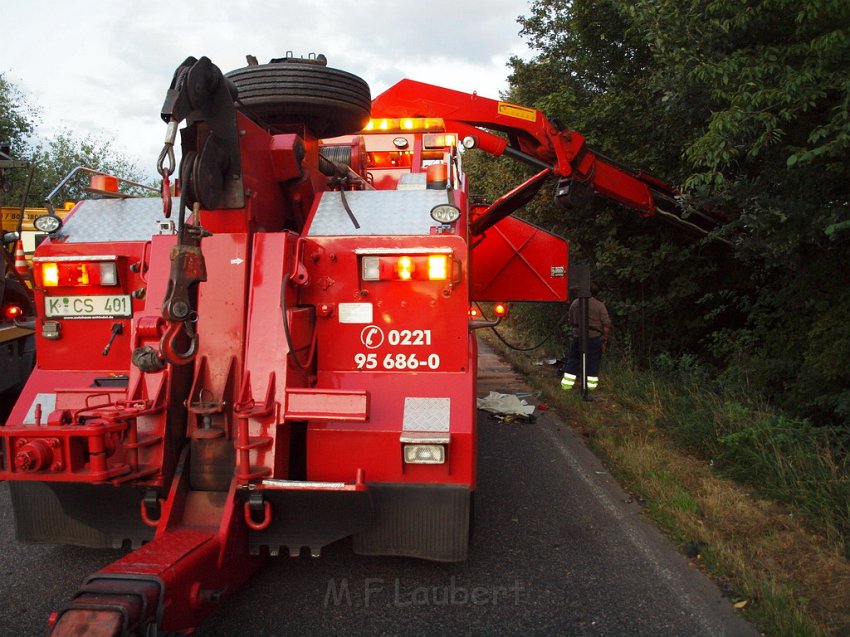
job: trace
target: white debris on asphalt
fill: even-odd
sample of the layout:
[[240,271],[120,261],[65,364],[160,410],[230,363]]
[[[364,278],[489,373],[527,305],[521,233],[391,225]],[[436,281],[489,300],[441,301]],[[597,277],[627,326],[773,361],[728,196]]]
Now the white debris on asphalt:
[[535,405],[528,405],[525,400],[520,400],[516,395],[510,394],[503,394],[491,391],[485,398],[477,398],[477,408],[486,411],[497,414],[504,414],[526,416],[532,415],[535,410]]

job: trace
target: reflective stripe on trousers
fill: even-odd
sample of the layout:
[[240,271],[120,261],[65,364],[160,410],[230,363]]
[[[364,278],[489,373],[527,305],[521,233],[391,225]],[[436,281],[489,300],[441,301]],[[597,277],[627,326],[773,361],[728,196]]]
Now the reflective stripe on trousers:
[[[562,389],[569,390],[573,388],[577,380],[577,376],[569,373],[564,373],[561,382]],[[588,390],[596,390],[599,382],[599,378],[594,376],[587,376],[587,386]]]
[[561,381],[561,385],[562,389],[567,390],[572,389],[575,384],[577,377],[576,375],[568,373],[564,373]]

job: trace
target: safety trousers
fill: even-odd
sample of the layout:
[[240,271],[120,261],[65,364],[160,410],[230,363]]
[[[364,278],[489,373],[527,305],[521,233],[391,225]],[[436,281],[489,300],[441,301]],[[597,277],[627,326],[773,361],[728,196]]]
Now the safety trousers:
[[[571,390],[575,385],[578,379],[577,375],[565,372],[561,380],[561,386],[563,390]],[[599,381],[598,376],[587,376],[587,388],[592,391],[597,389]]]
[[[581,359],[579,351],[579,338],[573,337],[564,369],[564,374],[561,381],[562,390],[570,390],[576,385],[581,364]],[[600,366],[602,341],[600,337],[588,338],[587,367],[587,385],[589,390],[593,391],[597,389],[599,381],[598,375]]]

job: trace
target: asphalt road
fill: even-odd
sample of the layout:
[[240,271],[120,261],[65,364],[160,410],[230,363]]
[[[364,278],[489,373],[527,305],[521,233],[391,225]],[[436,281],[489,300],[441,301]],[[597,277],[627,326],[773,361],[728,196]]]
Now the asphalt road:
[[[479,490],[476,497],[475,533],[468,561],[458,564],[438,564],[402,558],[378,558],[353,555],[349,540],[326,547],[321,558],[275,559],[196,633],[203,636],[516,635],[679,635],[686,636],[757,635],[705,577],[682,557],[665,537],[640,516],[640,506],[632,502],[576,436],[550,412],[541,412],[533,424],[501,424],[479,411]],[[26,546],[14,543],[8,488],[2,484],[0,493],[0,636],[43,635],[48,613],[64,602],[86,576],[122,553],[56,546]],[[488,349],[481,347],[479,396],[491,390],[512,393],[527,391],[520,379]]]

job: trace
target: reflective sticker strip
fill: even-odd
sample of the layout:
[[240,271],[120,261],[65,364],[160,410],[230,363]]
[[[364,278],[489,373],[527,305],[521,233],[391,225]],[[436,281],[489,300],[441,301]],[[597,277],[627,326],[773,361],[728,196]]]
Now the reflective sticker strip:
[[498,102],[498,114],[531,122],[535,122],[537,118],[537,110],[505,102]]
[[450,398],[432,398],[406,397],[404,406],[403,427],[403,432],[450,432]]
[[41,422],[45,423],[49,414],[55,410],[56,406],[56,394],[52,393],[38,393],[36,396],[27,413],[22,424],[27,425],[36,425],[35,413],[37,405],[41,405]]
[[346,324],[365,324],[372,323],[373,319],[373,307],[372,303],[338,303],[338,310],[339,322]]

